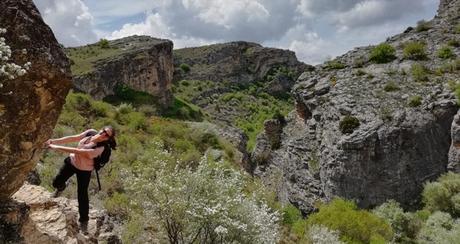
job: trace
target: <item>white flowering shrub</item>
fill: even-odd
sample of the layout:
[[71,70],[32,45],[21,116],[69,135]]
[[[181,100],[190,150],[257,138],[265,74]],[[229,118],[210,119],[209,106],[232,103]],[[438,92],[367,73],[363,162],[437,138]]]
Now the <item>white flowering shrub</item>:
[[333,231],[324,226],[318,225],[314,225],[309,228],[308,233],[307,231],[309,241],[313,244],[340,244],[345,243],[339,240],[340,236],[338,231]]
[[400,207],[399,203],[393,200],[384,203],[373,210],[373,213],[379,217],[385,220],[389,223],[392,228],[394,232],[394,237],[393,237],[395,241],[400,241],[406,233],[405,233],[410,219],[410,215],[405,213],[403,209]]
[[437,211],[432,214],[428,219],[418,234],[417,243],[425,244],[431,243],[446,244],[455,243],[459,243],[460,239],[460,220],[458,219],[454,220],[449,213],[441,212]]
[[[10,61],[12,55],[12,51],[10,47],[5,43],[5,38],[0,36],[0,89],[3,85],[2,81],[10,80],[14,79],[25,74],[30,67],[32,63],[28,62],[22,66],[16,64]],[[6,29],[0,28],[0,35],[1,35],[6,33]],[[25,50],[22,51],[25,52]]]
[[225,166],[223,162],[214,162],[203,158],[196,169],[182,168],[165,160],[168,153],[164,151],[147,155],[154,157],[153,161],[157,162],[149,168],[140,166],[129,179],[127,189],[134,194],[133,201],[144,209],[144,216],[151,223],[156,223],[160,233],[165,239],[171,243],[275,243],[279,240],[279,215],[276,211],[272,211],[267,205],[254,197],[244,194],[244,183],[242,175],[237,171]]

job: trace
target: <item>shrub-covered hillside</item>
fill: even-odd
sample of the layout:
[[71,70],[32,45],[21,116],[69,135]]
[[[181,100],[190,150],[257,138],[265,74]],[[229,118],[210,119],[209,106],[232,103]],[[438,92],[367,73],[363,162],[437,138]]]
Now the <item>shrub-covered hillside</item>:
[[[189,243],[193,238],[208,243],[218,238],[224,240],[237,240],[244,243],[269,243],[278,239],[278,214],[273,208],[275,204],[273,195],[236,166],[233,159],[235,148],[228,142],[210,133],[191,128],[186,122],[172,119],[150,116],[145,106],[140,108],[124,103],[114,106],[104,102],[92,100],[88,95],[70,92],[54,132],[54,138],[79,133],[88,128],[99,129],[105,125],[112,125],[117,131],[118,149],[113,152],[112,161],[100,171],[102,191],[98,192],[96,179],[91,180],[90,193],[91,203],[107,209],[108,213],[120,223],[123,239],[128,243],[164,242],[176,240]],[[51,190],[51,182],[66,155],[49,150],[44,155],[39,166],[39,172],[44,186]],[[76,198],[76,179],[72,178],[65,196]]]

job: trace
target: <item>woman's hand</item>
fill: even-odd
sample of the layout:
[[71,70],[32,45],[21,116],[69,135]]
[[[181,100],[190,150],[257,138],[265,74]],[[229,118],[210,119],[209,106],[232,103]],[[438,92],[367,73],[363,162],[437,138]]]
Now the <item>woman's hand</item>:
[[44,144],[44,148],[50,148],[50,145],[54,142],[52,141],[54,140],[51,139],[47,140]]

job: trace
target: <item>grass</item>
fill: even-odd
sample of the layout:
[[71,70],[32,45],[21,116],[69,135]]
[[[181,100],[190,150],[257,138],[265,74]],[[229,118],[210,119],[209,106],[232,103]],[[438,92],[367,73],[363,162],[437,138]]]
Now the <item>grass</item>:
[[326,64],[326,68],[331,69],[342,69],[346,67],[345,64],[344,64],[337,60],[330,60],[332,61],[327,61]]
[[404,58],[414,60],[422,60],[427,58],[427,56],[425,52],[425,45],[423,42],[419,42],[415,41],[416,42],[409,42],[404,45],[403,54],[404,54]]
[[455,55],[452,49],[448,46],[444,46],[438,50],[437,54],[439,58],[444,59],[449,59],[455,57]]
[[424,82],[429,80],[428,76],[429,72],[429,71],[426,67],[421,64],[416,63],[411,66],[411,73],[414,80],[415,81],[420,82]]
[[122,54],[124,50],[114,47],[107,46],[103,44],[101,45],[97,44],[93,44],[76,48],[70,48],[66,49],[66,53],[70,60],[72,64],[71,69],[73,75],[82,75],[94,71],[94,66],[97,61],[110,58],[115,57]]
[[389,44],[385,43],[383,43],[378,45],[371,50],[370,56],[370,60],[376,63],[386,63],[390,62],[396,58],[395,54],[396,52],[395,48]]
[[391,92],[396,91],[400,89],[394,81],[389,81],[384,87],[384,91],[389,92]]
[[432,28],[431,24],[427,21],[423,20],[421,20],[417,22],[416,31],[419,32],[423,32],[428,30]]
[[412,96],[408,98],[408,105],[411,107],[417,107],[421,105],[422,103],[422,97],[417,95],[413,96]]

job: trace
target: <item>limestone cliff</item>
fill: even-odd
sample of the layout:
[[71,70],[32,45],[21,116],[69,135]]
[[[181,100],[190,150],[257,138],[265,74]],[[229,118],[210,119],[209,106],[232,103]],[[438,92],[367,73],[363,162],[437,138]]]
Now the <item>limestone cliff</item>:
[[13,61],[18,64],[23,64],[31,61],[31,68],[25,75],[13,80],[4,81],[0,90],[0,201],[4,201],[22,186],[28,173],[34,168],[42,150],[42,145],[51,135],[71,84],[70,69],[69,63],[61,47],[56,40],[51,30],[43,21],[38,11],[31,0],[1,0],[0,5],[0,28],[6,28],[8,32],[4,35],[7,44],[13,49]]
[[66,51],[72,61],[72,72],[74,85],[76,89],[89,94],[97,99],[101,99],[105,97],[116,93],[116,89],[122,86],[126,86],[135,90],[146,92],[158,98],[159,104],[165,106],[169,105],[172,100],[172,95],[170,89],[173,76],[173,69],[172,50],[173,46],[172,41],[153,38],[146,36],[131,36],[102,44],[98,43],[81,47],[69,48]]
[[[460,0],[441,1],[438,16],[417,28],[409,28],[403,33],[389,38],[386,42],[397,51],[388,63],[378,63],[370,58],[373,46],[356,48],[333,61],[317,66],[315,71],[302,73],[293,89],[296,100],[296,109],[287,119],[287,125],[278,134],[281,138],[280,149],[270,148],[270,139],[266,132],[261,134],[251,158],[256,162],[254,174],[261,176],[268,184],[276,185],[279,197],[286,202],[291,202],[305,212],[313,211],[315,200],[327,200],[337,196],[356,200],[361,207],[372,207],[390,199],[395,199],[407,207],[416,205],[425,182],[436,178],[447,170],[451,123],[458,109],[452,88],[458,80],[460,68],[458,37]],[[411,54],[415,51],[406,48],[415,42],[421,55],[415,59]],[[450,50],[448,57],[441,55],[441,49]]]
[[[255,43],[239,41],[191,48],[186,48],[174,50],[174,61],[175,67],[174,80],[209,80],[215,82],[221,82],[238,83],[244,85],[258,81],[264,81],[269,82],[267,91],[271,94],[286,92],[290,92],[295,80],[302,71],[314,68],[297,60],[294,52],[275,48],[267,48]],[[266,76],[273,75],[276,68],[285,68],[291,72],[294,79],[290,79],[290,77],[274,77],[268,81]],[[185,65],[190,68],[184,70],[180,65]]]

